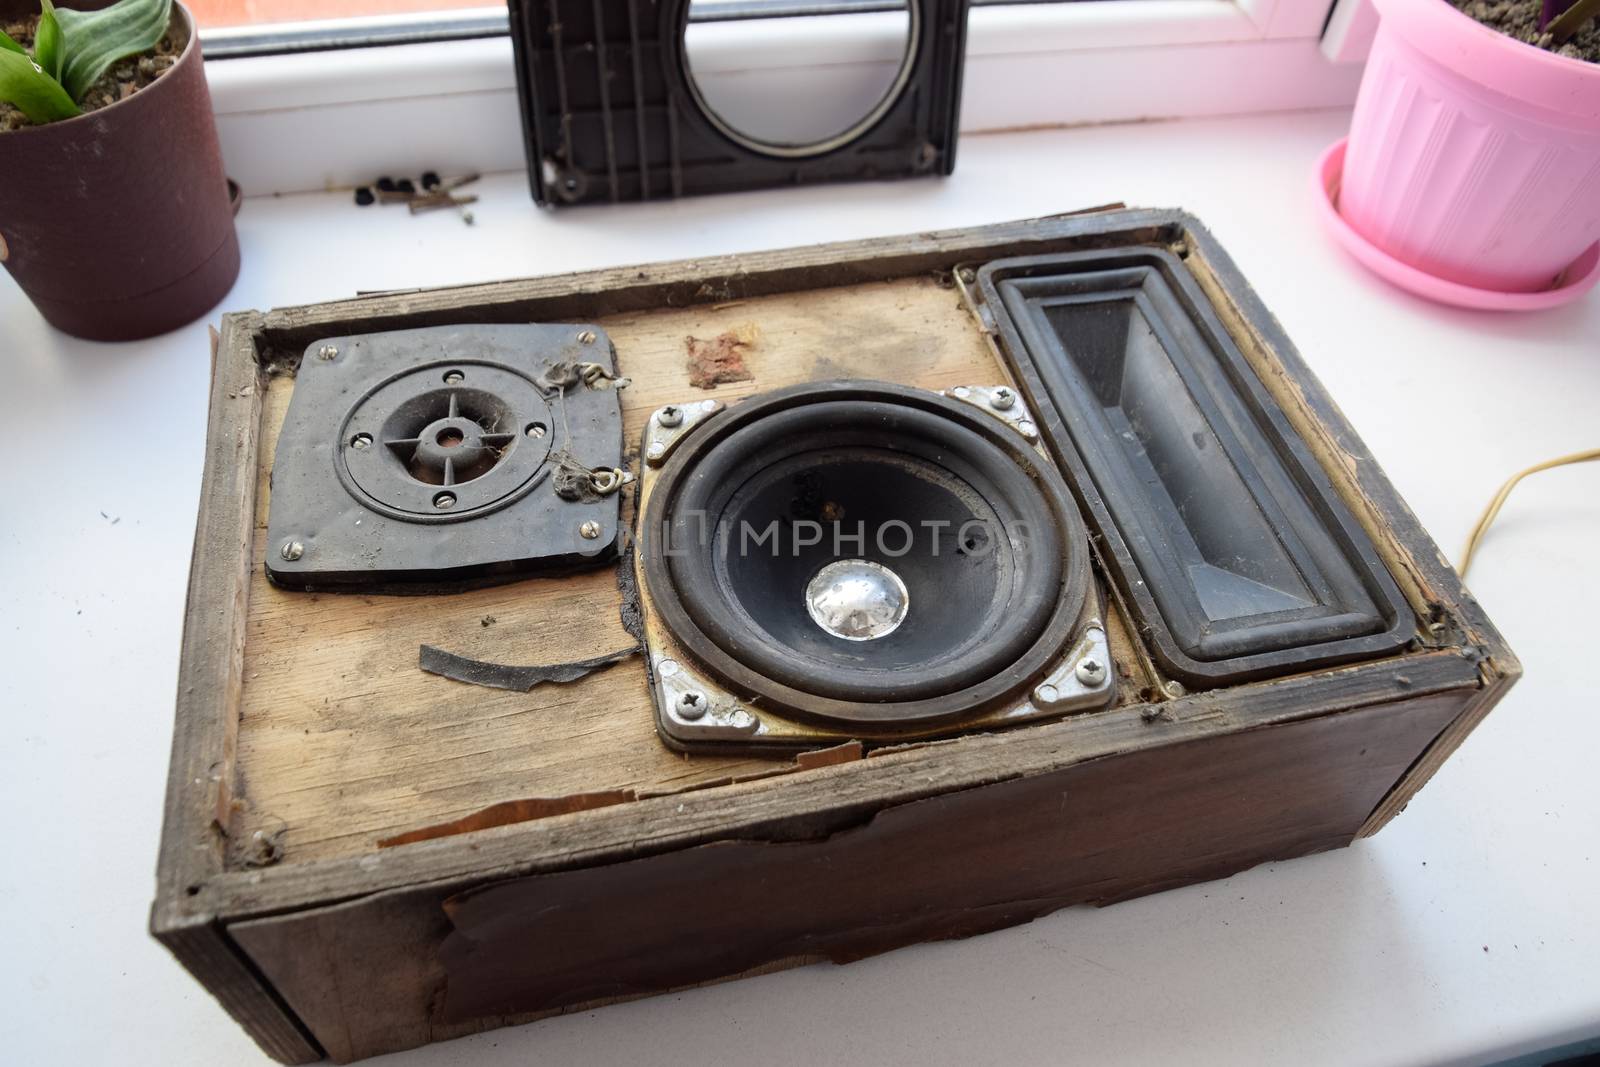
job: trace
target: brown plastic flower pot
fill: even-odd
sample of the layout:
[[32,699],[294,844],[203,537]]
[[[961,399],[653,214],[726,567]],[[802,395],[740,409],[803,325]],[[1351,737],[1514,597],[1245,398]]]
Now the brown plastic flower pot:
[[[239,273],[240,253],[197,35],[189,11],[175,3],[173,18],[187,42],[178,61],[158,80],[113,105],[66,121],[0,132],[0,259],[50,324],[68,333],[93,340],[132,340],[166,332],[199,318],[223,299]],[[37,0],[0,0],[0,16],[16,18],[37,12]],[[71,6],[89,8],[105,6],[104,0]]]

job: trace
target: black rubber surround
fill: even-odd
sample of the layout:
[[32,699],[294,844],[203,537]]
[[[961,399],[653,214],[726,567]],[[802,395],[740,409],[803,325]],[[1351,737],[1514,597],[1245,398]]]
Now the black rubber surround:
[[[846,381],[801,386],[757,396],[713,417],[683,440],[657,478],[644,513],[640,539],[646,582],[655,610],[691,657],[735,691],[761,704],[835,722],[889,724],[959,717],[1029,684],[1064,651],[1087,594],[1089,574],[1085,529],[1061,477],[1006,426],[962,403],[927,392],[883,383]],[[827,561],[860,557],[883,563],[903,578],[911,599],[905,623],[875,642],[852,642],[826,634],[806,615],[803,592],[806,581]],[[863,543],[850,541],[860,522],[868,533]],[[895,554],[910,532],[911,550]],[[821,529],[821,545],[804,544]]]

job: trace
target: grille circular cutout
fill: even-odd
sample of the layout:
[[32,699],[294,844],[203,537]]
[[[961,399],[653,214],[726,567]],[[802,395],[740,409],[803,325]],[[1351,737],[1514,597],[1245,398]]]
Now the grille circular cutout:
[[542,481],[552,441],[548,435],[526,433],[525,427],[552,425],[551,409],[535,383],[521,372],[494,363],[456,360],[418,367],[388,379],[359,399],[350,409],[341,430],[337,465],[346,485],[366,503],[396,518],[430,522],[460,521],[507,504]]

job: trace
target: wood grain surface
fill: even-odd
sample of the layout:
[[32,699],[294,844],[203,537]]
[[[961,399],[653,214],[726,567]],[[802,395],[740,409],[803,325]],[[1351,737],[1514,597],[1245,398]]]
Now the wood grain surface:
[[[659,793],[772,769],[772,760],[677,756],[657,740],[641,657],[573,683],[515,693],[470,686],[419,671],[419,644],[429,643],[459,654],[513,664],[558,662],[600,655],[635,643],[621,625],[619,593],[612,568],[446,596],[399,597],[289,592],[267,583],[262,567],[276,436],[293,391],[293,377],[273,376],[265,382],[253,552],[230,841],[233,867],[260,861],[264,836],[288,863],[365,852],[383,838],[457,819],[499,802],[619,789]],[[784,385],[842,377],[876,377],[936,389],[1002,380],[1003,374],[955,291],[926,276],[694,307],[630,313],[601,320],[632,383],[622,391],[628,448],[637,467],[637,442],[650,412],[664,403],[707,396],[725,400]],[[686,339],[754,326],[758,337],[745,357],[753,379],[703,392],[688,386]]]

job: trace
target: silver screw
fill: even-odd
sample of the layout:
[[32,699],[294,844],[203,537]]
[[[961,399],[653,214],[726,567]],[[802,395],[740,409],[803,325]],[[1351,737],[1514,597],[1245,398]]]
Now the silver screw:
[[577,339],[581,344],[588,345],[593,344],[597,338],[595,331],[584,330],[577,335]]
[[1017,430],[1026,439],[1032,441],[1037,437],[1037,429],[1032,421],[1023,420],[1017,423]]
[[1047,706],[1055,704],[1059,700],[1060,694],[1058,688],[1054,685],[1047,682],[1036,687],[1033,692],[1033,698],[1036,703]]
[[586,539],[595,539],[599,537],[601,532],[601,527],[599,523],[590,519],[581,524],[579,531],[582,537]]
[[458,370],[451,370],[444,374],[443,379],[446,384],[456,384],[464,381],[464,373]]
[[961,399],[966,399],[970,394],[970,390],[964,386],[958,386],[953,389],[952,392],[955,397]]
[[658,412],[658,421],[661,426],[669,428],[680,426],[683,420],[683,413],[681,408],[674,406],[665,406]]
[[1163,690],[1168,697],[1174,699],[1179,698],[1185,695],[1186,691],[1182,684],[1174,680],[1175,681],[1169,681],[1163,686]]
[[452,493],[446,492],[442,492],[433,497],[433,503],[436,508],[441,510],[448,509],[454,506],[457,501],[456,496]]
[[1014,406],[1016,399],[1015,395],[1008,387],[999,387],[992,392],[990,402],[992,407],[1000,411],[1008,410]]
[[961,268],[959,275],[962,281],[970,284],[976,280],[976,274],[974,270],[970,268]]
[[647,450],[647,454],[648,458],[659,459],[665,454],[665,445],[661,442],[657,441],[650,444]]
[[708,703],[704,695],[698,692],[689,692],[682,695],[677,702],[677,709],[680,716],[688,720],[697,720],[703,717],[707,711]]
[[356,435],[351,442],[351,447],[357,450],[365,450],[369,448],[373,439],[369,434],[362,433]]
[[304,546],[302,542],[291,540],[285,542],[280,549],[280,556],[286,561],[297,561],[304,555]]
[[1075,673],[1079,681],[1088,686],[1097,686],[1105,679],[1106,669],[1104,665],[1095,658],[1086,658],[1078,664]]
[[318,357],[323,360],[333,360],[338,356],[339,352],[338,348],[333,345],[325,345],[318,349]]
[[526,436],[537,439],[545,436],[547,429],[543,424],[535,422],[528,425],[525,430]]

